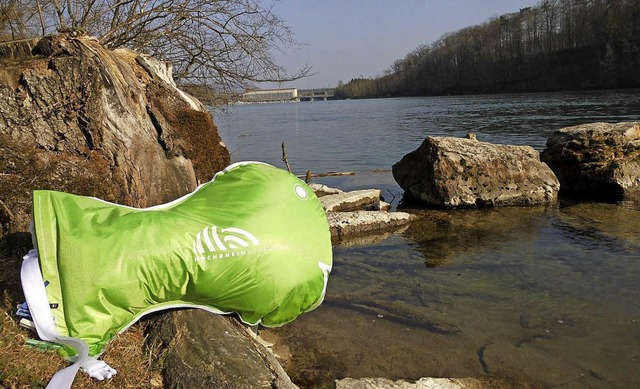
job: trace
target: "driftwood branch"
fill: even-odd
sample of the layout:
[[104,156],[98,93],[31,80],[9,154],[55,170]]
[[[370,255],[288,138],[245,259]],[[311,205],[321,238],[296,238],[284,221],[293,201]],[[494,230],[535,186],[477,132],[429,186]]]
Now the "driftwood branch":
[[355,175],[355,172],[335,172],[315,173],[311,173],[311,171],[307,171],[305,175],[303,176],[297,176],[301,178],[305,176],[305,180],[310,180],[311,177],[319,177],[338,176],[350,176]]
[[281,146],[282,148],[282,161],[285,162],[287,169],[290,173],[292,172],[291,168],[289,164],[286,152],[286,145],[284,141],[283,141]]
[[12,221],[14,218],[14,216],[12,212],[11,211],[1,199],[0,202],[0,206],[5,210],[7,217],[8,215],[9,221]]
[[[296,176],[304,179],[306,183],[310,182],[312,177],[318,177],[339,176],[350,176],[355,175],[355,172],[336,172],[316,173],[312,173],[311,170],[307,170],[305,174],[306,175]],[[288,161],[286,149],[286,144],[284,140],[281,145],[282,151],[282,156],[281,160],[285,163],[288,171],[292,174],[292,170]]]

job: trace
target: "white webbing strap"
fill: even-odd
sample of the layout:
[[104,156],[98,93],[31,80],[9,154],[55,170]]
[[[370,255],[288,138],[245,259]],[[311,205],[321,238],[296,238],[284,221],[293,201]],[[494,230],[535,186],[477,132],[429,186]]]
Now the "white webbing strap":
[[52,378],[46,388],[58,389],[70,388],[77,373],[80,367],[91,359],[88,355],[88,345],[83,341],[79,339],[65,336],[60,336],[57,331],[51,313],[47,297],[43,278],[39,267],[37,251],[31,250],[23,259],[21,271],[21,279],[23,291],[34,323],[37,331],[41,339],[63,344],[71,347],[76,350],[78,355],[75,363],[68,367],[57,372]]

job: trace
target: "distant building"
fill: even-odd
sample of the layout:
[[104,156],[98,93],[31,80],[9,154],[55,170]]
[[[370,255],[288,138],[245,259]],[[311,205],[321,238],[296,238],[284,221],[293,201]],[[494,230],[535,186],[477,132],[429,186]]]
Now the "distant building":
[[247,102],[269,102],[292,101],[299,101],[297,88],[292,88],[290,89],[279,89],[259,90],[251,91],[243,93],[242,97],[242,101]]

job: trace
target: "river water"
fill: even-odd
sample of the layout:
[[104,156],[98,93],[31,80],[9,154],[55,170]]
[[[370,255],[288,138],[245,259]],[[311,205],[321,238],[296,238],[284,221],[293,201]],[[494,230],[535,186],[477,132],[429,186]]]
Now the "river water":
[[[563,199],[558,206],[445,211],[421,210],[423,218],[406,229],[380,240],[334,248],[334,264],[324,305],[279,329],[265,331],[265,336],[277,340],[276,351],[287,359],[286,370],[303,387],[330,386],[333,380],[345,377],[382,377],[414,380],[422,376],[497,378],[505,387],[640,388],[640,202],[590,203]],[[283,168],[281,142],[286,142],[287,155],[294,172],[355,171],[353,176],[324,178],[315,180],[344,189],[381,188],[386,199],[396,206],[403,195],[388,170],[407,153],[417,148],[426,136],[461,136],[473,131],[481,141],[532,146],[541,152],[549,135],[558,128],[586,122],[640,120],[640,94],[637,90],[600,92],[409,98],[243,105],[230,107],[226,112],[214,112],[221,136],[232,153],[232,161],[261,160]]]

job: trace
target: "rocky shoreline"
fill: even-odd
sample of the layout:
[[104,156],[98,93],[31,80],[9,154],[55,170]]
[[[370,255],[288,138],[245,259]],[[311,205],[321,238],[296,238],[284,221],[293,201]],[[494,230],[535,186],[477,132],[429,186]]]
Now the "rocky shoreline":
[[401,212],[390,212],[391,204],[385,202],[381,196],[381,191],[377,189],[369,189],[346,192],[336,188],[332,188],[322,185],[311,183],[310,186],[319,198],[327,215],[333,244],[348,244],[357,241],[363,242],[382,234],[397,231],[412,221],[415,217],[409,213]]

